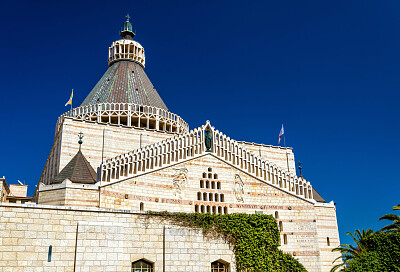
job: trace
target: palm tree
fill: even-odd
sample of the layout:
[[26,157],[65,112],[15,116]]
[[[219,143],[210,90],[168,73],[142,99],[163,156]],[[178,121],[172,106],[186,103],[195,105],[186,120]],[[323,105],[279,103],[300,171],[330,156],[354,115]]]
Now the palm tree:
[[[391,220],[393,223],[386,226],[381,229],[381,231],[392,232],[400,232],[400,216],[395,214],[387,214],[378,219],[381,220]],[[400,203],[392,208],[394,210],[400,210]]]
[[343,262],[334,266],[330,271],[333,272],[340,268],[340,271],[345,271],[345,268],[349,266],[352,260],[356,258],[361,254],[368,250],[367,246],[365,242],[365,239],[373,234],[373,230],[369,229],[366,230],[362,229],[362,231],[356,229],[354,235],[348,231],[346,235],[350,235],[353,239],[356,245],[356,246],[351,245],[347,244],[340,245],[339,247],[333,249],[332,251],[338,251],[342,254],[332,262],[334,263],[341,258]]

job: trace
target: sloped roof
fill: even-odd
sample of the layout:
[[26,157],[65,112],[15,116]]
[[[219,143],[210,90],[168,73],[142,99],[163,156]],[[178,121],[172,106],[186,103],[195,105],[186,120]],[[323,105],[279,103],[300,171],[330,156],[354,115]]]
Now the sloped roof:
[[83,102],[81,106],[91,105],[101,103],[133,103],[143,105],[153,106],[161,109],[168,110],[167,106],[165,104],[150,81],[141,65],[133,61],[118,61],[111,65]]
[[319,202],[326,203],[325,199],[323,198],[322,197],[314,188],[314,187],[312,188],[313,192],[313,197],[315,201]]
[[78,183],[92,184],[96,183],[97,179],[97,174],[80,150],[78,152],[66,166],[62,170],[56,177],[53,183],[62,183],[65,179],[69,179],[71,182]]

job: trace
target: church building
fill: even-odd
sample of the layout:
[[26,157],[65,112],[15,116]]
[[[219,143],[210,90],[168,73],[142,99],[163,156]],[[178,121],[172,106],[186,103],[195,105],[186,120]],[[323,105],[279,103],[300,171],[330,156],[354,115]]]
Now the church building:
[[[145,50],[137,40],[128,15],[120,31],[121,38],[113,42],[108,49],[108,69],[87,96],[79,107],[73,108],[59,117],[56,124],[54,141],[31,203],[10,203],[5,195],[0,202],[0,267],[13,268],[5,271],[114,271],[159,272],[191,271],[236,272],[233,248],[221,238],[208,237],[199,230],[176,226],[170,223],[144,217],[147,211],[160,211],[221,214],[240,213],[273,215],[277,221],[281,238],[281,249],[295,258],[310,272],[329,272],[340,253],[330,251],[340,244],[334,201],[327,202],[315,189],[322,180],[312,184],[297,173],[293,148],[237,141],[229,137],[229,131],[222,132],[212,125],[212,117],[200,127],[192,128],[177,114],[170,112],[145,72]],[[5,194],[7,185],[4,180],[1,195]]]

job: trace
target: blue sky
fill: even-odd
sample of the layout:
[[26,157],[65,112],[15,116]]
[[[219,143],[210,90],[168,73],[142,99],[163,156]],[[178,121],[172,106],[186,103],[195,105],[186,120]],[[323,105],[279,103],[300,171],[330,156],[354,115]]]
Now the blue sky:
[[364,228],[380,229],[387,222],[378,222],[379,217],[391,211],[391,207],[400,202],[398,170],[400,148],[397,141],[400,137],[399,119],[400,55],[400,2],[392,0],[380,1],[252,1],[248,3],[241,1],[133,1],[113,2],[100,1],[0,1],[1,60],[0,71],[0,113],[1,119],[0,148],[0,176],[4,175],[9,183],[16,183],[18,178],[31,186],[31,193],[38,181],[53,142],[55,124],[58,116],[68,110],[64,105],[69,97],[71,88],[75,89],[74,106],[78,106],[107,69],[107,50],[112,41],[118,39],[118,31],[127,12],[131,14],[137,33],[136,38],[146,49],[146,72],[171,111],[181,116],[193,128],[204,124],[207,119],[218,129],[234,139],[276,145],[281,124],[285,124],[286,144],[294,148],[296,159],[302,161],[304,175],[327,201],[335,201],[342,244],[350,241],[344,232]]

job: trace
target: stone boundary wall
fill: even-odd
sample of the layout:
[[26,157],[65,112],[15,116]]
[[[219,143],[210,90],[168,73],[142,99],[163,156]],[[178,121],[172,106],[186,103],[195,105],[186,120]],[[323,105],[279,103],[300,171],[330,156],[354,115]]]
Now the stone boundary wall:
[[[231,246],[221,239],[204,236],[201,230],[179,227],[153,217],[147,217],[144,213],[130,211],[93,208],[48,206],[28,204],[18,204],[0,203],[0,272],[61,271],[131,271],[132,262],[144,259],[154,264],[154,272],[198,271],[205,272],[210,272],[211,261],[222,260],[230,264],[230,272],[235,271],[234,256]],[[51,257],[49,253],[51,245]]]

